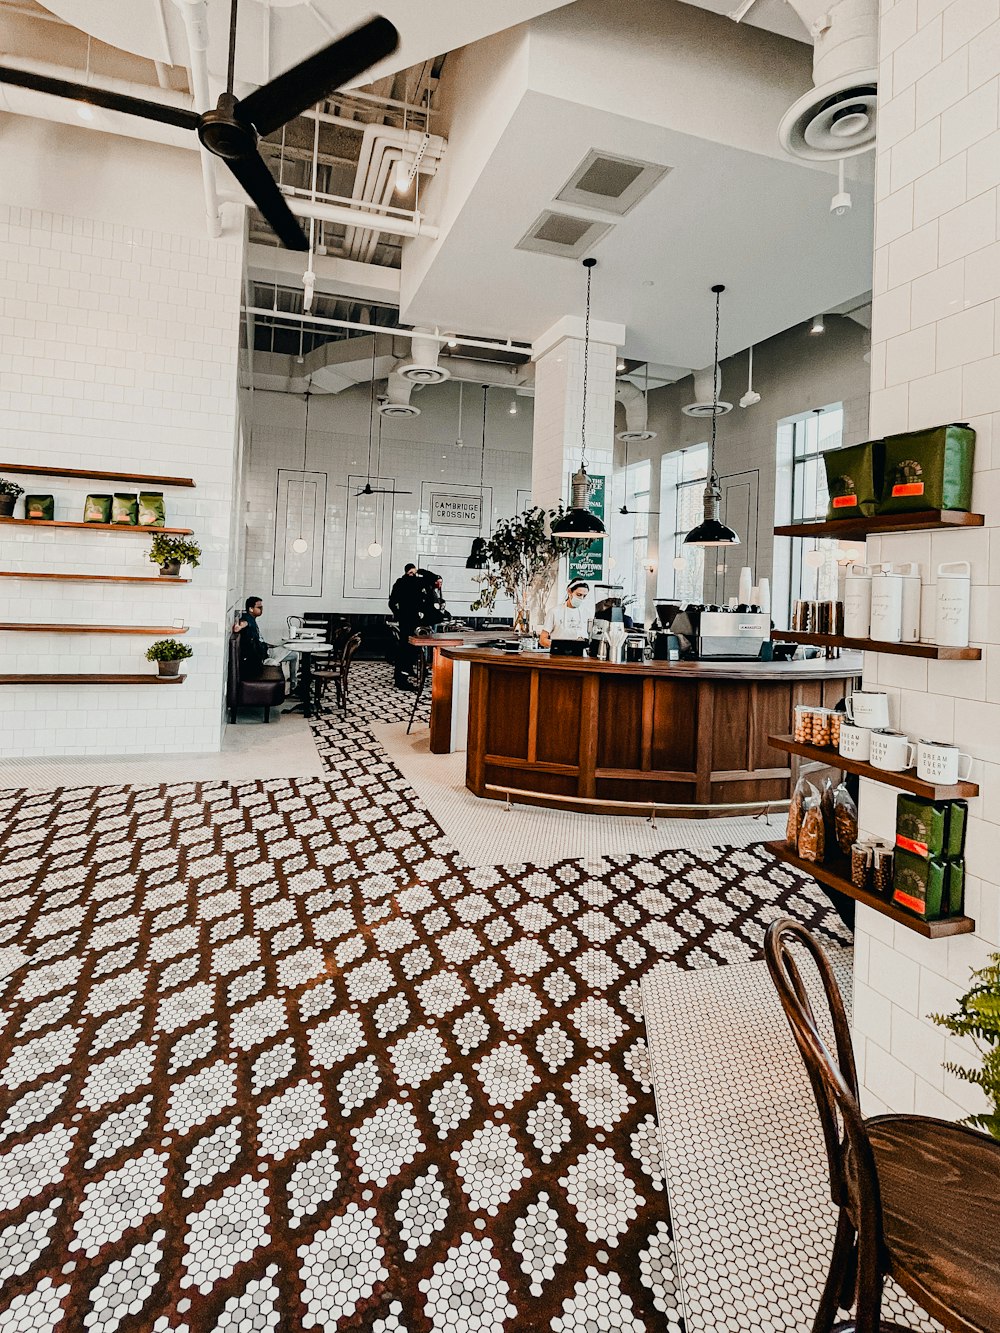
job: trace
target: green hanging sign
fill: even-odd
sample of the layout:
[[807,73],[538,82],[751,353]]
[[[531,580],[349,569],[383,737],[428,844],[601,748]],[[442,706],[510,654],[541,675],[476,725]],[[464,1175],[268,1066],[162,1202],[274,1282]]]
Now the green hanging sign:
[[[586,542],[575,540],[573,552],[568,559],[568,575],[570,579],[578,578],[593,582],[600,581],[604,574],[604,553],[606,539]],[[591,474],[588,479],[588,507],[591,513],[604,522],[605,518],[605,475]]]

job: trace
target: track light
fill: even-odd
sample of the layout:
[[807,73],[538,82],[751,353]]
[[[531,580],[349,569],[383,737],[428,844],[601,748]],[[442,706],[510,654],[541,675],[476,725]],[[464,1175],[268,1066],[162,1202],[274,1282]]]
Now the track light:
[[809,332],[813,335],[825,333],[825,323],[823,314],[819,314],[814,317]]
[[401,193],[408,193],[412,179],[412,174],[404,158],[401,158],[397,164],[395,172],[395,182],[396,190]]
[[512,416],[516,416],[518,411],[517,406],[516,395],[512,400],[508,410],[508,414]]
[[447,346],[450,348],[456,348],[458,345],[458,339],[454,334],[450,334],[447,338]]
[[623,359],[619,359],[617,363],[616,368],[617,373],[621,373],[625,371],[627,367],[626,363]]

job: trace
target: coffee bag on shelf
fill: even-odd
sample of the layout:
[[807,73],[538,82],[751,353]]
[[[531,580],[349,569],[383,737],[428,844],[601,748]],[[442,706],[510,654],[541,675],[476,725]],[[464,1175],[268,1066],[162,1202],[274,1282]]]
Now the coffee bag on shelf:
[[110,523],[112,512],[112,495],[94,494],[88,494],[85,501],[83,519],[84,523]]
[[945,890],[948,867],[943,860],[936,858],[923,858],[897,847],[894,864],[892,902],[926,920],[937,919],[948,912],[948,903],[945,897]]
[[25,517],[29,519],[47,521],[54,521],[54,497],[50,495],[25,495]]
[[877,512],[884,514],[919,511],[928,509],[969,510],[972,502],[972,483],[976,432],[966,424],[951,424],[935,428],[888,436],[885,441],[884,480]]
[[165,522],[165,513],[163,492],[140,492],[138,500],[138,522],[139,526],[156,527],[163,527]]
[[112,504],[112,516],[111,520],[113,524],[128,525],[137,525],[138,505],[137,496],[133,493],[115,493]]
[[884,468],[884,444],[878,440],[829,451],[822,455],[826,472],[829,497],[827,520],[847,519],[875,515],[880,494],[879,488]]

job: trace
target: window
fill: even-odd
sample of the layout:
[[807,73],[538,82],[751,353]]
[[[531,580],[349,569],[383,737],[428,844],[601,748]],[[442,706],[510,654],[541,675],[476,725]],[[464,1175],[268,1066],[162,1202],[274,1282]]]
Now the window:
[[[809,521],[825,517],[828,501],[825,467],[822,454],[841,445],[843,437],[843,409],[840,403],[778,422],[775,524]],[[776,539],[774,548],[773,591],[772,603],[776,622],[782,627],[782,616],[790,617],[792,602],[798,598],[834,598],[836,594],[836,541],[832,539]],[[819,551],[824,558],[819,566],[804,558],[811,551]]]
[[706,441],[663,457],[661,468],[661,531],[664,535],[661,547],[662,557],[658,573],[657,594],[659,599],[685,603],[702,601],[704,577],[704,548],[684,545],[684,537],[703,518],[703,500],[708,471],[709,447]]

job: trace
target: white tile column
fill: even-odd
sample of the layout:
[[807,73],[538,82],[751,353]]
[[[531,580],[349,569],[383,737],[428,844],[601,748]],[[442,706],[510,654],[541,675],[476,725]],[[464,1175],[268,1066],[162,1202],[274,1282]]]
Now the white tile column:
[[[971,802],[966,851],[966,913],[977,921],[975,934],[929,941],[867,908],[858,907],[856,935],[854,1034],[867,1111],[917,1112],[954,1118],[986,1107],[980,1092],[943,1069],[945,1060],[978,1067],[980,1058],[970,1043],[956,1040],[928,1019],[932,1012],[950,1012],[991,950],[1000,949],[1000,229],[998,223],[1000,172],[1000,14],[995,0],[881,0],[870,437],[966,420],[977,430],[973,508],[985,515],[985,528],[897,535],[869,539],[869,560],[921,562],[925,596],[924,637],[932,637],[935,570],[940,562],[968,559],[972,565],[972,642],[982,647],[983,661],[935,661],[871,654],[866,657],[865,681],[889,692],[897,726],[913,735],[954,742],[977,758],[972,774],[984,794]],[[881,784],[862,781],[862,828],[885,837],[894,827],[896,792]]]
[[[570,478],[580,463],[584,358],[584,318],[568,316],[555,323],[533,346],[532,355],[536,364],[532,456],[532,503],[547,509],[555,506],[561,498],[568,505]],[[587,471],[607,475],[606,494],[610,505],[614,434],[616,365],[619,347],[625,342],[625,325],[591,319],[587,383]]]

